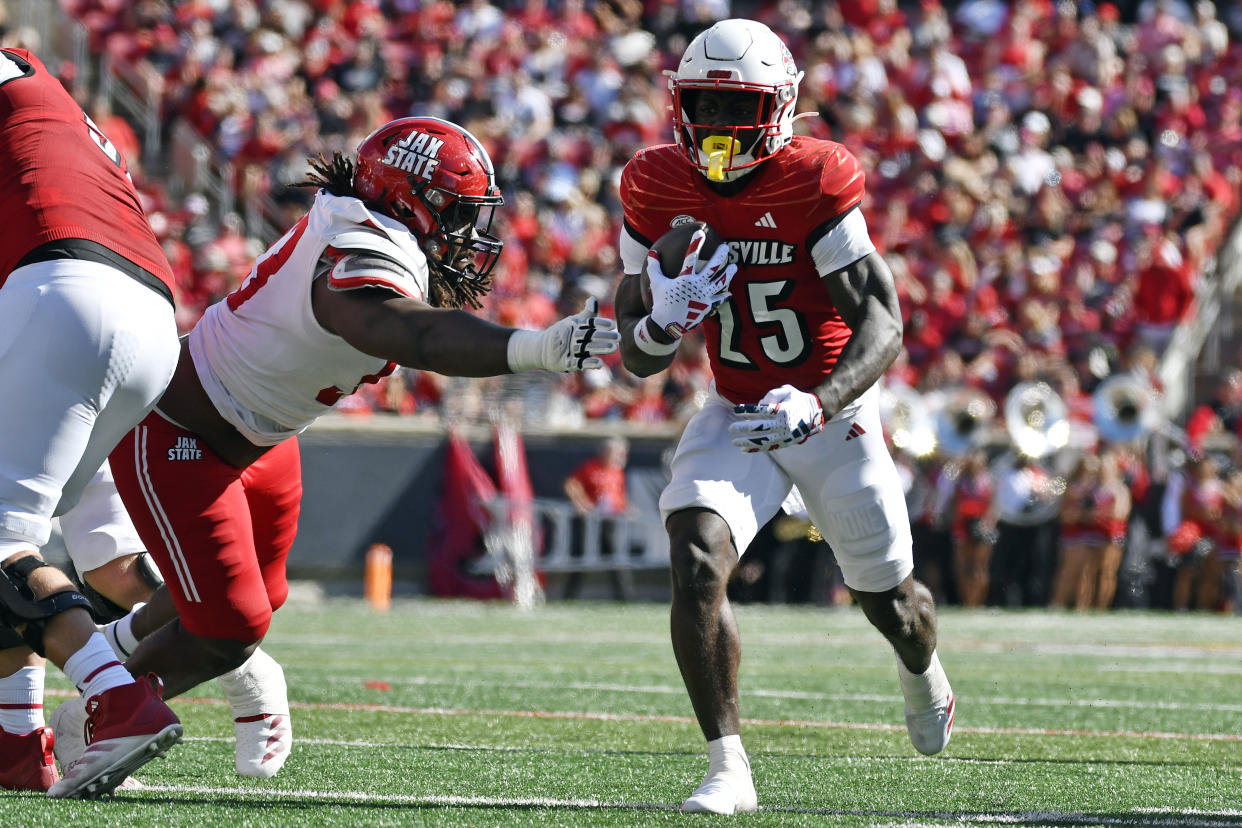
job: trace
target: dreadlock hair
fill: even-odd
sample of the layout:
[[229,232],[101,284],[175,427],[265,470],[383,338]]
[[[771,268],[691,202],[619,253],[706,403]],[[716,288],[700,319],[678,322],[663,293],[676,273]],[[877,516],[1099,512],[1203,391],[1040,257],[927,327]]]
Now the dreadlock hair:
[[[475,280],[446,276],[439,262],[428,255],[429,282],[428,291],[429,304],[438,308],[457,309],[468,306],[474,309],[482,308],[481,297],[487,294],[493,286],[490,274],[484,278]],[[339,151],[334,151],[330,161],[321,155],[307,160],[312,172],[305,180],[292,186],[322,189],[335,196],[357,198],[353,185],[355,165],[352,159],[346,157]],[[386,216],[388,210],[381,210]]]
[[340,151],[334,151],[330,161],[320,155],[307,161],[313,172],[303,181],[293,186],[321,188],[335,196],[350,197],[357,197],[353,187],[354,172],[355,166],[353,160],[344,156]]
[[433,277],[430,281],[429,292],[432,306],[456,309],[468,306],[477,310],[483,307],[480,298],[486,295],[492,288],[492,282],[490,274],[483,279],[446,279],[440,275],[438,265],[432,263],[430,270]]

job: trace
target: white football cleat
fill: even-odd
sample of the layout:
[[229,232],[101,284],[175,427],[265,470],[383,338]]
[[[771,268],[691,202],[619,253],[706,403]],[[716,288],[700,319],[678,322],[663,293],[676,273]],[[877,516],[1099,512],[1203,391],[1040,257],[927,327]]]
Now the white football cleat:
[[713,762],[699,787],[692,796],[682,803],[680,811],[690,813],[712,813],[726,815],[737,813],[754,812],[757,808],[757,795],[754,787],[748,758],[745,753],[730,752],[729,759],[719,765]]
[[292,733],[286,684],[282,668],[269,654],[257,648],[252,655],[242,666],[219,677],[219,682],[229,702],[234,721],[235,743],[235,766],[238,774],[245,777],[270,778],[282,768],[291,751]]
[[131,772],[163,754],[182,739],[183,728],[177,717],[162,700],[162,681],[152,673],[132,683],[107,690],[87,700],[84,733],[85,749],[75,762],[66,767],[62,779],[48,788],[48,796],[55,798],[95,798],[108,793],[123,785]]
[[49,718],[49,726],[53,729],[55,737],[53,747],[55,757],[62,768],[67,768],[78,760],[85,750],[85,727],[87,719],[85,700],[79,696],[65,701],[52,712]]
[[916,750],[925,755],[934,755],[942,751],[950,741],[955,715],[955,698],[937,653],[933,650],[928,668],[921,674],[913,674],[905,666],[901,659],[897,659],[898,672],[905,701],[905,717],[910,738]]
[[910,738],[915,748],[924,755],[935,755],[944,749],[950,741],[955,716],[955,698],[951,691],[946,699],[926,710],[915,712],[906,707],[905,717]]
[[282,768],[291,750],[292,734],[289,714],[260,714],[255,717],[244,717],[235,719],[235,764],[238,775],[247,777],[270,778]]

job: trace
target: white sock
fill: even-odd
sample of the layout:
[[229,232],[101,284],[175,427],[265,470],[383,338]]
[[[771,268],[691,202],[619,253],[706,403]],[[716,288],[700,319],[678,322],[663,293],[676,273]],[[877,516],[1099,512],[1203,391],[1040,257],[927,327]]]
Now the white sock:
[[9,676],[0,678],[0,729],[15,735],[25,735],[45,725],[43,706],[45,670],[42,666],[24,666]]
[[739,735],[734,734],[721,737],[708,742],[709,765],[712,770],[743,770],[749,773],[749,764],[747,756]]
[[132,683],[135,679],[121,664],[103,636],[97,632],[90,637],[87,643],[67,660],[62,671],[79,689],[84,699],[88,699],[107,690]]
[[928,669],[923,674],[913,674],[897,656],[899,678],[907,706],[914,711],[926,710],[946,699],[951,692],[949,682],[939,660],[937,652],[933,651]]
[[130,657],[138,645],[139,639],[134,635],[132,627],[134,616],[146,604],[141,602],[134,605],[129,614],[100,628],[100,632],[104,635],[105,639],[119,659],[123,661]]
[[262,714],[289,714],[287,688],[282,668],[273,658],[261,649],[257,649],[243,665],[218,677],[218,681],[229,702],[234,718],[258,716]]

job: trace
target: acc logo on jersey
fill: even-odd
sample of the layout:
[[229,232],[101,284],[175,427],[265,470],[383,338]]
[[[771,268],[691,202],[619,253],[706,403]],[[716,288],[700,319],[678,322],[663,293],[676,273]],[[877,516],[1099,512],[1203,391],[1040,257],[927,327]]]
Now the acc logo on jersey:
[[696,222],[698,219],[686,214],[679,214],[669,221],[670,228],[674,228],[682,225]]
[[418,130],[412,130],[406,137],[390,145],[382,163],[431,181],[433,172],[439,164],[438,154],[445,141]]
[[167,461],[195,460],[201,460],[203,455],[202,449],[199,448],[195,437],[177,436],[175,445],[167,450]]

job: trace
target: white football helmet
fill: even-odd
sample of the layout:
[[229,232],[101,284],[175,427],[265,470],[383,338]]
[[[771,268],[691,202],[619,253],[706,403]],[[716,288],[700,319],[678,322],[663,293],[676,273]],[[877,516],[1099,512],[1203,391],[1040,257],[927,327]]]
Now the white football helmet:
[[[675,142],[696,167],[712,181],[732,181],[750,172],[760,163],[776,154],[792,140],[798,86],[804,74],[797,69],[786,43],[763,23],[745,19],[727,19],[719,22],[695,37],[687,48],[676,71],[667,72],[673,100]],[[704,90],[758,93],[760,100],[756,122],[732,126],[732,137],[708,134],[710,130],[720,131],[720,125],[695,124],[693,119],[695,93]]]

